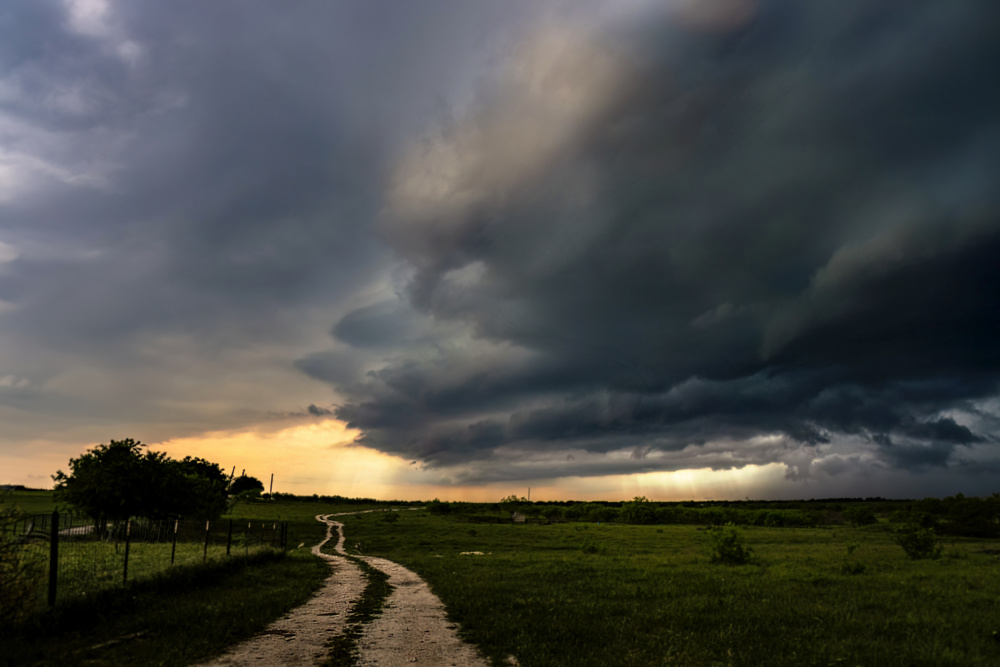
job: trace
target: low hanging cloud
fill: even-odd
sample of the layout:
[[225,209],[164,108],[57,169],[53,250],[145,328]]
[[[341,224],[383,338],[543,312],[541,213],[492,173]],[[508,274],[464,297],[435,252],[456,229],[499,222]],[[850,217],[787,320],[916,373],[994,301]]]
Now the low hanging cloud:
[[[1000,94],[993,83],[1000,75],[1000,10],[987,3],[918,1],[890,9],[870,3],[719,2],[678,3],[609,25],[583,21],[533,29],[482,88],[473,105],[401,154],[387,186],[378,225],[379,236],[400,258],[399,298],[366,306],[345,316],[332,330],[340,348],[300,361],[300,370],[331,383],[344,399],[335,414],[362,431],[361,443],[477,480],[690,468],[693,451],[714,451],[707,468],[785,462],[792,478],[840,474],[849,469],[929,471],[994,457],[1000,331],[995,292],[1000,280]],[[333,361],[340,358],[363,359],[351,375]]]

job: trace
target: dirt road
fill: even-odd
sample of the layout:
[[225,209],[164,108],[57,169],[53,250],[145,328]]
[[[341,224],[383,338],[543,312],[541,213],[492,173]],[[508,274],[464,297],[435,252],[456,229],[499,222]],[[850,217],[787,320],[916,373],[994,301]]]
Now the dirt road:
[[[230,667],[250,665],[318,665],[327,655],[327,642],[345,631],[345,623],[352,604],[363,592],[366,582],[357,565],[345,557],[343,524],[330,518],[352,513],[317,515],[317,520],[327,524],[327,538],[312,548],[312,552],[330,562],[332,573],[319,592],[308,602],[272,624],[258,635],[234,647],[226,654],[205,664],[201,667]],[[395,562],[373,557],[360,557],[368,564],[386,573],[395,589],[387,600],[382,615],[366,626],[359,641],[359,664],[365,667],[415,664],[432,666],[479,667],[488,665],[475,649],[458,638],[455,625],[448,620],[442,603],[419,576]],[[334,528],[337,535],[335,550],[340,556],[322,554],[321,547],[332,538]]]

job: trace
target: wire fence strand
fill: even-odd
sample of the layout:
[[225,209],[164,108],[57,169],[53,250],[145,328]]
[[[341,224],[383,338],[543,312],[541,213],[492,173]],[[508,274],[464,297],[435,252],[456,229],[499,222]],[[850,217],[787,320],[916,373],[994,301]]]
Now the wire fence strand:
[[85,515],[54,512],[50,514],[26,515],[4,525],[2,538],[18,542],[26,560],[34,564],[26,570],[35,573],[38,606],[51,605],[125,585],[129,582],[151,577],[173,566],[194,565],[208,561],[249,555],[265,549],[285,549],[288,523],[247,519],[225,519],[213,521],[186,519],[153,520],[138,518],[125,521],[96,522]]

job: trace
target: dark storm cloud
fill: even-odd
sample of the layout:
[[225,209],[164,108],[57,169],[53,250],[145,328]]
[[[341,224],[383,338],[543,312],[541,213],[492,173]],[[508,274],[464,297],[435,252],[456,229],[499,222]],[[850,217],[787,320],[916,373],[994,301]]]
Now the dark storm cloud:
[[[243,424],[247,411],[280,412],[308,403],[306,379],[292,370],[290,360],[302,355],[353,295],[381,278],[385,253],[371,235],[388,158],[402,141],[471,82],[507,31],[531,15],[528,5],[475,10],[463,3],[434,2],[394,6],[365,2],[305,2],[279,8],[268,2],[142,2],[15,0],[0,10],[0,293],[0,374],[29,384],[19,397],[24,432],[39,437],[54,426],[36,421],[63,401],[79,402],[95,423],[126,413],[202,429]],[[229,405],[225,418],[205,406],[214,400]],[[329,364],[300,362],[329,376]],[[253,373],[264,368],[269,379],[238,379]],[[299,383],[294,397],[281,383]],[[178,434],[156,427],[162,438]]]
[[[411,270],[404,292],[413,308],[442,327],[420,346],[401,347],[372,359],[366,376],[336,385],[348,400],[337,410],[371,446],[441,466],[501,456],[507,448],[536,453],[560,448],[612,453],[637,446],[664,453],[723,439],[732,443],[730,466],[763,462],[739,442],[777,435],[787,444],[762,461],[783,461],[841,441],[864,442],[895,468],[921,470],[954,462],[956,450],[993,441],[989,420],[976,416],[977,404],[997,394],[1000,371],[1000,309],[996,304],[1000,249],[1000,89],[991,83],[1000,77],[1000,9],[989,3],[928,1],[889,6],[866,3],[706,3],[743,9],[740,14],[692,15],[651,11],[645,20],[601,30],[587,24],[540,28],[520,45],[467,114],[442,126],[398,161],[380,220],[379,232]],[[333,329],[338,340],[360,350],[390,345],[395,316],[378,308],[352,312]],[[862,459],[851,454],[816,467],[837,471]],[[538,476],[560,469],[539,463]]]

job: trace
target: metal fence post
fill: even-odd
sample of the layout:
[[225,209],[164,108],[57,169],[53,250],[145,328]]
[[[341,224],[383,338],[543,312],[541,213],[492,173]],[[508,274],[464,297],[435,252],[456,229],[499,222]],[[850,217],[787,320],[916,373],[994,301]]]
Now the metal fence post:
[[123,586],[127,583],[128,565],[129,562],[130,548],[131,520],[129,518],[126,523],[125,538],[125,548],[123,574]]
[[58,548],[59,526],[59,514],[58,510],[54,510],[51,515],[50,536],[49,588],[48,589],[48,605],[51,607],[55,605],[57,593],[58,571]]
[[172,547],[170,564],[173,565],[175,561],[175,557],[177,540],[177,536],[179,523],[179,519],[175,519],[174,527],[173,532]]

